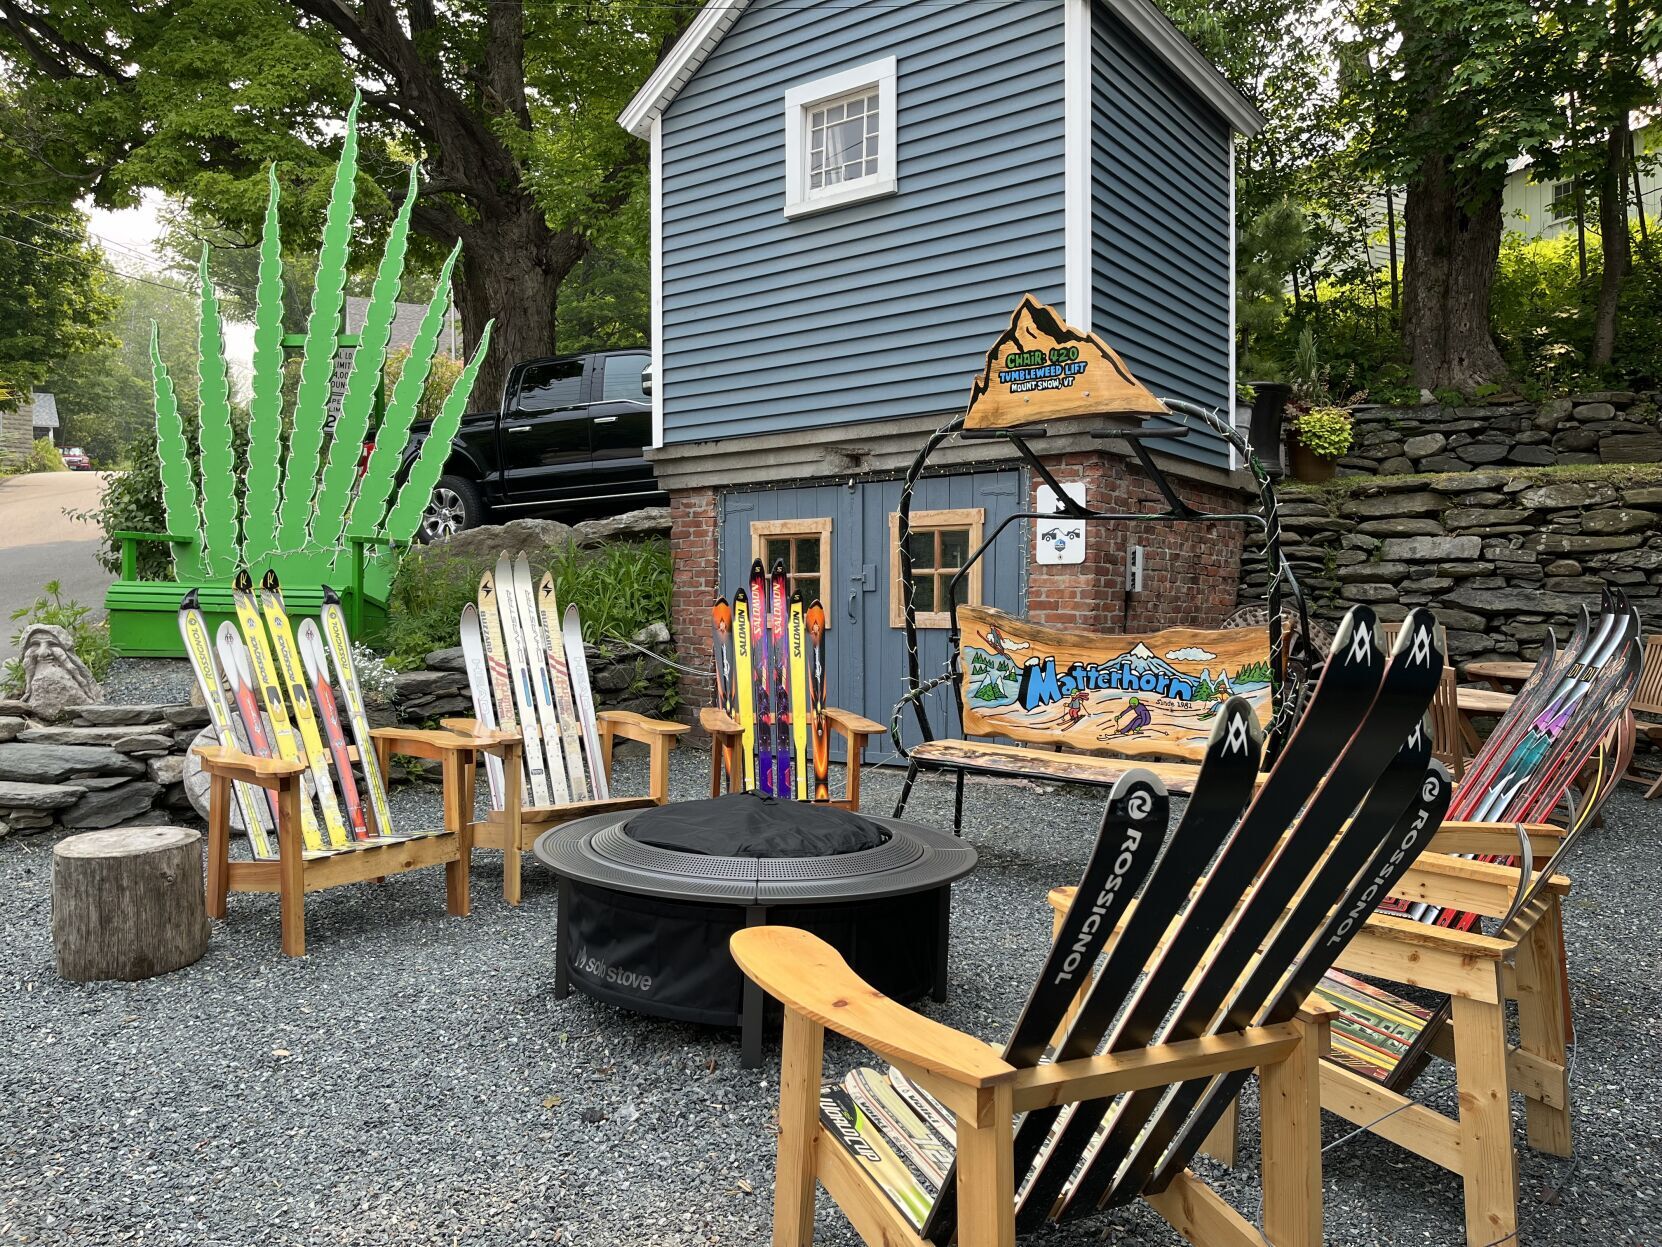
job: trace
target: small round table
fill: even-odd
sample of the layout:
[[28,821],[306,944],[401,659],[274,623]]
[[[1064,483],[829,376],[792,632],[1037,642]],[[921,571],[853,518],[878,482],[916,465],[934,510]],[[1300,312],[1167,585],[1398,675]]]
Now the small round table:
[[865,814],[889,835],[876,847],[817,857],[756,857],[687,852],[636,841],[623,829],[635,811],[578,818],[539,836],[533,852],[559,876],[555,995],[564,998],[573,986],[594,998],[645,1014],[741,1028],[741,1065],[757,1069],[761,1061],[764,994],[734,964],[726,942],[737,929],[774,923],[809,929],[835,947],[858,973],[884,994],[904,1002],[926,995],[945,1000],[951,884],[975,868],[976,850],[960,838],[915,823]]
[[1473,679],[1485,681],[1493,688],[1502,692],[1513,692],[1530,678],[1534,672],[1537,664],[1533,662],[1505,660],[1475,661],[1466,666],[1466,674]]

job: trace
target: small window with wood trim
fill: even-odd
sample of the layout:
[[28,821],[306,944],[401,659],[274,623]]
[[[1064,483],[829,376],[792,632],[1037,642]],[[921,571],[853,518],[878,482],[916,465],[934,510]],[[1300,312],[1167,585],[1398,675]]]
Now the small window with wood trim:
[[805,603],[825,599],[830,566],[832,519],[827,517],[789,520],[755,521],[750,524],[752,559],[760,559],[769,570],[778,562],[784,562],[791,590],[801,591]]
[[[976,562],[954,588],[954,579],[982,543],[985,513],[981,508],[916,511],[911,513],[908,545],[913,577],[913,601],[917,627],[944,628],[950,626],[949,610],[954,595],[959,605],[981,602],[982,563]],[[890,539],[891,587],[889,607],[889,625],[900,628],[904,623],[904,598],[898,513],[890,513]]]

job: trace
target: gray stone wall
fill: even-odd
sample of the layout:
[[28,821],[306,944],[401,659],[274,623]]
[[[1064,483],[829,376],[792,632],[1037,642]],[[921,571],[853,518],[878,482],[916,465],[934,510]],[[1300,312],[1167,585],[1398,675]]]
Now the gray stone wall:
[[[1630,468],[1532,471],[1516,469],[1336,482],[1327,487],[1285,487],[1281,492],[1285,547],[1317,616],[1337,620],[1352,603],[1369,602],[1384,620],[1401,619],[1412,606],[1429,605],[1447,629],[1452,661],[1536,657],[1547,628],[1557,627],[1561,640],[1581,604],[1595,609],[1604,585],[1620,586],[1638,609],[1648,632],[1662,631],[1662,466]],[[1240,601],[1262,604],[1266,581],[1261,562],[1248,555]]]
[[18,467],[31,454],[33,443],[32,420],[32,403],[26,401],[15,410],[0,408],[0,470]]
[[187,704],[122,706],[100,705],[77,707],[65,722],[48,726],[18,715],[0,715],[0,836],[89,829],[135,824],[201,825],[182,787],[185,754],[208,719],[205,708]]
[[1554,399],[1538,405],[1518,403],[1464,407],[1362,408],[1355,411],[1356,436],[1350,453],[1339,461],[1340,475],[1380,475],[1461,472],[1475,468],[1662,463],[1662,427],[1658,423],[1658,396],[1611,391]]

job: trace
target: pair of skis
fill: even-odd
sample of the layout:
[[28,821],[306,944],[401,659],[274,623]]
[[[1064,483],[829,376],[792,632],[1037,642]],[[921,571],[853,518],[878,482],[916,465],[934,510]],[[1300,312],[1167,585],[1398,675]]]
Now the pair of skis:
[[[824,655],[826,612],[818,599],[805,606],[800,592],[789,592],[784,561],[777,561],[770,575],[759,558],[752,563],[748,590],[737,589],[731,604],[722,596],[712,607],[712,644],[717,696],[722,708],[743,728],[743,789],[802,800],[829,801],[829,725],[825,718],[826,694]],[[811,787],[807,775],[810,733],[813,737]]]
[[[394,841],[384,781],[377,767],[366,707],[356,675],[344,614],[338,596],[325,586],[319,622],[308,618],[292,629],[275,573],[268,571],[256,599],[251,575],[243,568],[232,583],[238,626],[223,622],[211,647],[195,590],[181,602],[180,631],[219,738],[253,754],[302,763],[301,835],[306,852],[340,851],[357,843]],[[258,795],[248,785],[234,785],[236,799],[256,857],[266,859],[276,856]],[[359,753],[365,793],[360,796],[344,725],[349,724]],[[335,697],[331,666],[346,704],[345,724]],[[267,793],[272,826],[277,814],[275,795]]]
[[[534,805],[544,807],[609,798],[609,788],[598,733],[579,618],[575,605],[568,605],[561,616],[552,575],[546,574],[534,585],[525,554],[510,562],[505,553],[480,580],[477,604],[464,607],[461,619],[461,641],[476,718],[485,729],[519,726],[524,741],[521,791],[529,791]],[[505,788],[501,759],[487,755],[486,771],[494,808],[504,808]]]

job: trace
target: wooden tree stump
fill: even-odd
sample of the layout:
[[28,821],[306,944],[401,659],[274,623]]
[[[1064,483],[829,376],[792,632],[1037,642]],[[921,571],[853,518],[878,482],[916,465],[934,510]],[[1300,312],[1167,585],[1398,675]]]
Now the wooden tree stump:
[[68,981],[139,980],[194,964],[206,951],[209,927],[205,911],[200,832],[182,827],[135,826],[88,832],[63,839],[54,849],[52,931],[59,975]]

